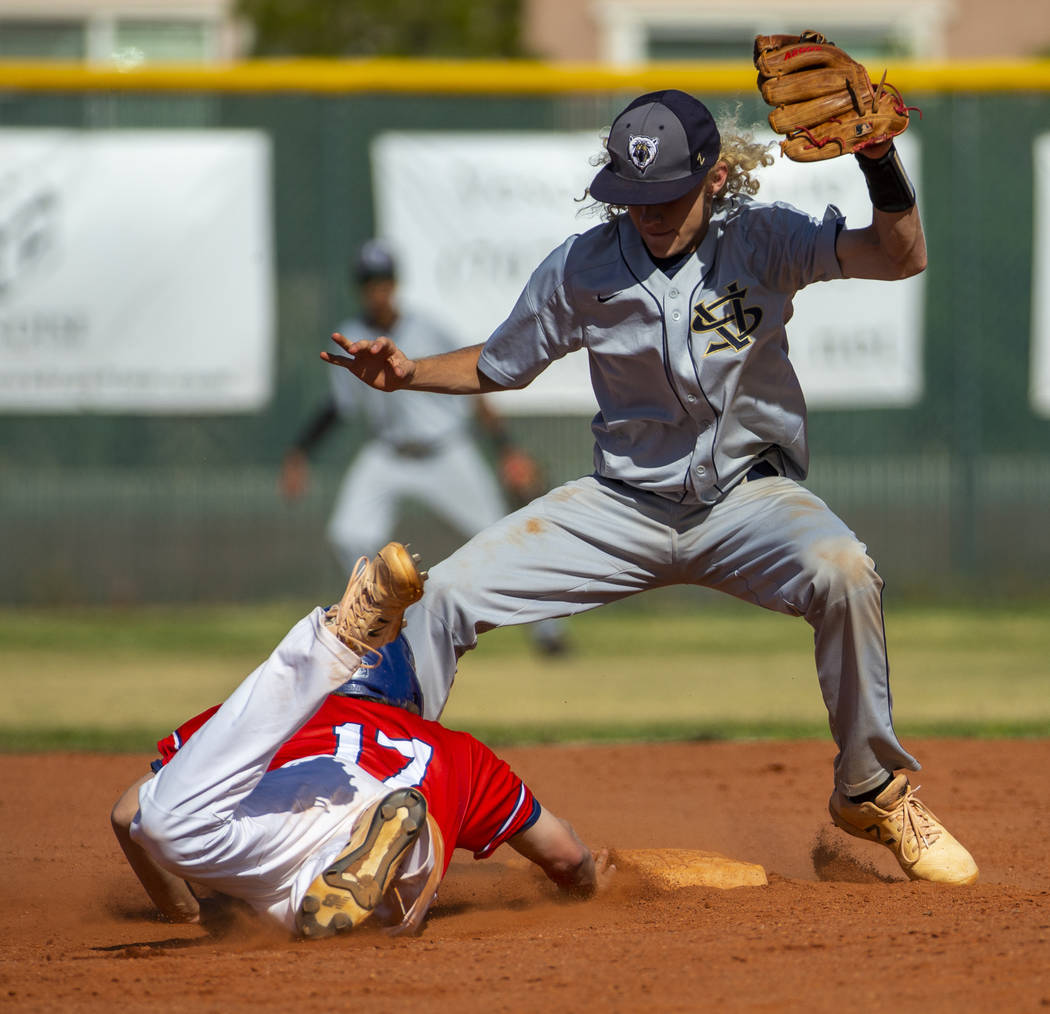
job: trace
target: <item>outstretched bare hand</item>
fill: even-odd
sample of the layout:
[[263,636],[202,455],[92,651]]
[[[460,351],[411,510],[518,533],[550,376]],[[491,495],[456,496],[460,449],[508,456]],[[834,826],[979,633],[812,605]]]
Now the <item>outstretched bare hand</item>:
[[593,853],[595,865],[596,891],[600,892],[605,890],[609,887],[618,868],[610,861],[609,848],[602,848]]
[[331,365],[343,367],[373,388],[383,391],[392,391],[406,386],[415,370],[415,362],[407,358],[389,338],[381,337],[373,341],[362,340],[351,342],[338,332],[331,335],[332,339],[347,355],[342,355],[321,351],[320,358]]

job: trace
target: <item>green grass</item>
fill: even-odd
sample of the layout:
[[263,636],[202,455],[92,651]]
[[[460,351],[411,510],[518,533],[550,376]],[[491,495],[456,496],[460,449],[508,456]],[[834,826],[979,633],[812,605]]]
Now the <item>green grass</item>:
[[[569,626],[574,652],[551,662],[535,656],[523,628],[490,632],[463,660],[444,720],[497,744],[557,741],[827,736],[827,723],[812,662],[812,632],[804,622],[719,598],[651,595],[574,618]],[[260,662],[308,606],[299,602],[261,606],[62,610],[0,610],[0,750],[151,750],[155,740],[183,719],[221,699]],[[1046,602],[993,606],[908,604],[887,612],[896,727],[904,735],[1050,736],[1050,631]]]

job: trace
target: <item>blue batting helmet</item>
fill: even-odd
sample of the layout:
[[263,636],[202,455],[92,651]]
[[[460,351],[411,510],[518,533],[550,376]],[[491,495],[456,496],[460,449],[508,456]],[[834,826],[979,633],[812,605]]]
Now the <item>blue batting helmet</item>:
[[399,707],[417,715],[422,713],[423,697],[416,673],[413,651],[402,633],[396,639],[379,650],[381,661],[373,668],[360,668],[334,692],[339,695],[369,699]]

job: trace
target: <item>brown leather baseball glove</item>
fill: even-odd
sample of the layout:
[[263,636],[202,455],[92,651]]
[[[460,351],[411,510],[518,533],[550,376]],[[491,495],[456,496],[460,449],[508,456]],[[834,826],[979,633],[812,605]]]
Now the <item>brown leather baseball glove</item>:
[[882,81],[874,88],[865,68],[817,32],[805,31],[800,36],[774,35],[756,37],[754,51],[759,88],[765,101],[774,108],[768,119],[773,130],[787,137],[781,144],[782,153],[794,161],[807,162],[833,158],[890,140],[908,127],[909,110],[896,88]]

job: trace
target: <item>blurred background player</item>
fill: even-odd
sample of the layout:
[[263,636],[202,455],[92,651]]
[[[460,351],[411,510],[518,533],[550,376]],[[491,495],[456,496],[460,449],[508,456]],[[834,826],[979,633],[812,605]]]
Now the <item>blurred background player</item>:
[[[283,461],[280,484],[284,496],[293,500],[305,492],[309,477],[308,457],[342,416],[366,425],[369,438],[352,461],[338,491],[326,535],[346,572],[360,556],[373,553],[391,537],[403,502],[414,498],[450,524],[465,540],[509,513],[500,480],[518,508],[542,492],[538,466],[531,456],[509,442],[502,420],[484,398],[452,399],[435,394],[388,397],[361,384],[344,371],[330,371],[330,396],[301,433]],[[370,340],[386,335],[411,356],[422,357],[458,349],[459,344],[437,321],[400,308],[397,298],[397,266],[390,248],[375,238],[364,244],[351,267],[360,302],[360,314],[341,323],[338,330],[352,340]],[[561,654],[568,648],[563,620],[545,619],[530,627],[536,647],[545,654]],[[472,421],[476,418],[499,452],[499,481],[472,439]]]
[[341,602],[329,609],[317,607],[287,633],[270,657],[241,683],[225,703],[187,721],[158,745],[162,756],[153,771],[127,789],[112,811],[113,829],[135,873],[164,916],[178,922],[200,922],[200,906],[190,882],[239,901],[308,939],[329,936],[372,919],[402,932],[419,929],[455,848],[465,848],[484,859],[505,841],[540,868],[568,896],[589,897],[607,870],[607,852],[591,853],[568,824],[544,809],[509,766],[473,737],[421,718],[422,696],[409,647],[399,632],[405,606],[421,597],[423,579],[403,546],[391,542],[370,562],[359,560]]

